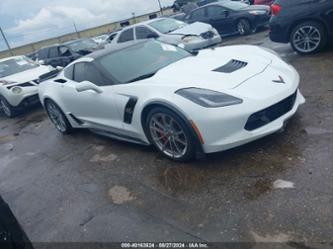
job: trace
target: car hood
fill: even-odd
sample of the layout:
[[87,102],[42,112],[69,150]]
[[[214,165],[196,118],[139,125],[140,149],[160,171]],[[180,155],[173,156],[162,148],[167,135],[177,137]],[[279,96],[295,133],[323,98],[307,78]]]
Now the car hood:
[[[145,81],[150,82],[158,82],[163,85],[173,86],[176,88],[181,88],[192,87],[205,88],[218,91],[233,89],[241,85],[248,80],[265,71],[266,68],[272,63],[273,55],[255,46],[231,46],[215,49],[203,50],[196,56],[187,57],[160,70],[151,78]],[[225,65],[229,64],[232,60],[236,60],[247,65],[237,70],[228,73],[219,71],[218,69]]]
[[189,24],[185,26],[170,33],[168,34],[181,35],[199,35],[212,29],[212,26],[208,24],[199,22],[194,22],[196,23]]
[[39,77],[40,76],[51,71],[51,67],[47,66],[39,66],[39,67],[28,70],[15,74],[2,78],[0,78],[0,80],[10,81],[12,82],[19,83],[23,83],[38,79]]

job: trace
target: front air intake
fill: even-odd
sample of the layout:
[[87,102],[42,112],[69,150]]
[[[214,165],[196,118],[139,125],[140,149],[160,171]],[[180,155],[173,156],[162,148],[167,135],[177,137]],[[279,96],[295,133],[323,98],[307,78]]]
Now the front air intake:
[[226,64],[220,67],[213,70],[213,71],[218,72],[227,73],[231,73],[247,66],[248,63],[246,62],[241,61],[232,59]]

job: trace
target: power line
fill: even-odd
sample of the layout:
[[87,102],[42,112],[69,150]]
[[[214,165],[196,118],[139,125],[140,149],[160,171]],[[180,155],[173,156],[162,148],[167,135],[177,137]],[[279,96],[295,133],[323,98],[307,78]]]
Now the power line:
[[12,56],[14,55],[9,44],[3,31],[1,27],[0,26],[0,31],[7,46],[8,50]]

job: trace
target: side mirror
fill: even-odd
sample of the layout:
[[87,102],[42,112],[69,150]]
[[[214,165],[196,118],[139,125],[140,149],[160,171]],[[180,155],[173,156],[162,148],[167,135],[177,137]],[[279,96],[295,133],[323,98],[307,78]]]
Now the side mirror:
[[148,34],[147,38],[149,39],[153,38],[151,39],[157,39],[159,36],[156,34],[150,33],[152,34]]
[[77,83],[75,87],[78,92],[82,92],[90,90],[94,91],[99,94],[103,92],[103,90],[101,88],[94,84],[88,81],[84,81],[80,83]]
[[61,71],[65,68],[64,67],[58,66],[55,68],[59,71]]
[[45,61],[44,60],[40,60],[37,62],[41,65],[45,65]]

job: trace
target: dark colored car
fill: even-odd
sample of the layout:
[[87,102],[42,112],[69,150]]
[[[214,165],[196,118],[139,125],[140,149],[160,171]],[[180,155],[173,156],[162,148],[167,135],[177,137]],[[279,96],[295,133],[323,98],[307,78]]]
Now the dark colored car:
[[7,204],[0,196],[0,249],[34,249],[30,241]]
[[[197,4],[199,7],[212,3],[222,1],[229,1],[227,0],[199,0],[197,3]],[[254,4],[254,0],[230,0],[233,1],[238,1],[246,3],[252,5],[250,4]]]
[[68,46],[71,50],[83,56],[91,53],[97,50],[104,48],[104,46],[97,43],[92,39],[90,38],[81,38],[83,39],[79,39],[71,41],[64,43],[64,45]]
[[249,5],[241,2],[231,1],[221,1],[209,4],[199,8],[193,11],[186,17],[186,21],[190,23],[197,22],[197,21],[206,23],[210,24],[215,28],[216,28],[221,35],[232,34],[236,34],[245,35],[250,33],[260,27],[268,26],[269,21],[270,17],[270,9],[268,6],[258,5]]
[[275,42],[286,43],[290,42],[295,51],[301,54],[309,54],[321,51],[333,37],[333,0],[311,0],[313,1],[305,0],[276,0],[272,6],[272,10],[273,16],[270,22],[270,39]]
[[254,0],[254,4],[259,5],[266,5],[271,6],[273,4],[274,0]]
[[41,64],[48,65],[55,67],[59,66],[64,67],[66,66],[73,61],[83,56],[71,50],[68,46],[64,45],[60,45],[56,44],[57,45],[54,45],[42,48],[36,53],[36,60],[40,62]]

